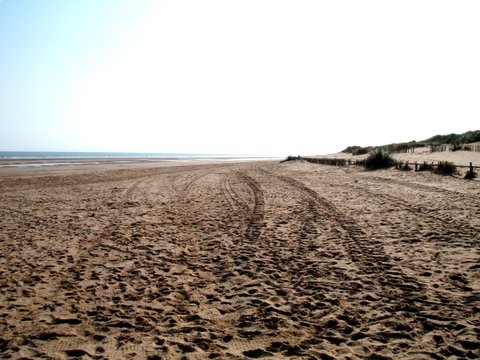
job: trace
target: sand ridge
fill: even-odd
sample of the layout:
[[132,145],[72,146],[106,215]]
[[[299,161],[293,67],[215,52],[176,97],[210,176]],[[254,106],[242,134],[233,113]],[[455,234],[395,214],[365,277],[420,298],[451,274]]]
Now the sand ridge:
[[480,183],[423,173],[389,171],[367,172],[355,167],[332,167],[301,162],[226,164],[178,167],[148,167],[85,172],[80,175],[59,175],[19,178],[8,176],[0,179],[0,289],[0,356],[5,358],[186,359],[304,358],[309,359],[359,358],[381,359],[478,358],[480,354],[480,252]]

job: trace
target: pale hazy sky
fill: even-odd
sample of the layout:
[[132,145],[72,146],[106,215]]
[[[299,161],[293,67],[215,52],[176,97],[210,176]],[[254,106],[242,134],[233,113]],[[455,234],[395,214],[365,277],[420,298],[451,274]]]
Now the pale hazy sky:
[[77,151],[128,151],[271,154],[321,154],[339,151],[349,145],[372,145],[423,139],[433,135],[480,129],[480,1],[412,1],[230,0],[207,1],[99,0],[0,0],[0,150]]

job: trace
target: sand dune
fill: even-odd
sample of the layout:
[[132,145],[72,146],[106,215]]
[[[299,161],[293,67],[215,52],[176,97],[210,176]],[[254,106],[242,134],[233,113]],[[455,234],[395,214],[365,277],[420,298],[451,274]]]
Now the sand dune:
[[480,357],[480,183],[430,174],[388,170],[369,173],[355,167],[332,167],[301,162],[283,163],[261,162],[255,163],[170,167],[150,167],[102,170],[97,168],[74,175],[56,173],[33,177],[11,174],[0,178],[0,358],[189,359],[240,359],[257,358],[294,359],[435,359]]

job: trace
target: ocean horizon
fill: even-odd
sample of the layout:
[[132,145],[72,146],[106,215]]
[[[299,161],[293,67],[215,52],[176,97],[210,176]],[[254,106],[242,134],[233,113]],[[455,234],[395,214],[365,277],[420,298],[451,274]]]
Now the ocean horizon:
[[86,165],[97,165],[105,162],[126,163],[138,161],[169,161],[173,162],[210,161],[241,161],[264,160],[274,159],[275,157],[262,155],[222,154],[192,153],[162,153],[140,152],[74,152],[30,151],[0,151],[0,168],[9,168],[13,167],[18,168],[51,166]]
[[50,158],[54,159],[89,158],[163,158],[167,159],[172,158],[261,158],[269,158],[274,156],[246,154],[224,154],[202,153],[166,153],[144,152],[73,152],[51,151],[0,151],[0,159],[46,159]]

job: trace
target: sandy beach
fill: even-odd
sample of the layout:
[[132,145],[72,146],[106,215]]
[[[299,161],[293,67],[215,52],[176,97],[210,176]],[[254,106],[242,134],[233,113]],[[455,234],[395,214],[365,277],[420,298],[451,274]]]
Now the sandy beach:
[[284,163],[265,161],[171,166],[160,163],[109,164],[39,168],[0,168],[0,358],[91,359],[238,359],[261,358],[284,359],[415,359],[480,358],[480,182],[420,172],[402,172],[393,169],[369,172],[355,166],[334,167],[297,161]]

